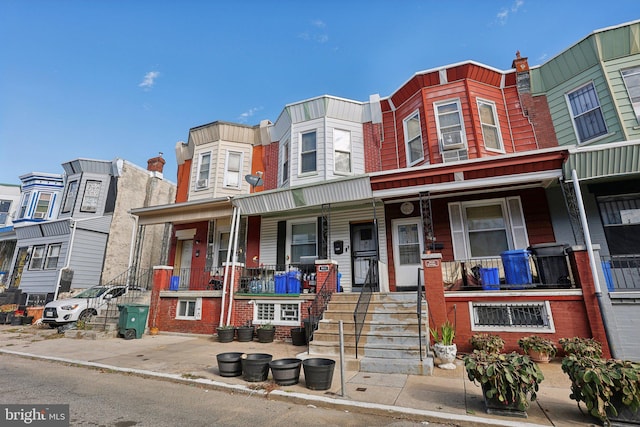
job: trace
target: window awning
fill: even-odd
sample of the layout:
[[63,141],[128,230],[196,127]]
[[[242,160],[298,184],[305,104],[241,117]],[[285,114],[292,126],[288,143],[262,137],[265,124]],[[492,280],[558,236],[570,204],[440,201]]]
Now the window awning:
[[583,147],[576,147],[569,150],[569,157],[563,168],[563,173],[566,180],[571,179],[571,171],[575,169],[579,180],[587,180],[636,174],[640,174],[640,140],[633,140],[622,142]]

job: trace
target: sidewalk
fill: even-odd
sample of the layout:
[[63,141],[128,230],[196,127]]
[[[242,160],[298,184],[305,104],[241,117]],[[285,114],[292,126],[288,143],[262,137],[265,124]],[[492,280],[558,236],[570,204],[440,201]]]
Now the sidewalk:
[[291,386],[277,386],[272,383],[250,383],[239,377],[221,377],[218,373],[216,355],[225,352],[268,353],[275,359],[295,357],[307,358],[306,348],[279,341],[272,343],[244,342],[218,343],[214,337],[160,334],[156,336],[144,335],[141,339],[127,340],[116,338],[97,340],[67,338],[53,330],[35,326],[18,326],[0,325],[0,353],[39,358],[164,378],[176,381],[195,382],[203,386],[236,392],[268,394],[269,398],[359,412],[393,414],[414,420],[449,423],[465,426],[491,425],[510,426],[540,425],[547,426],[591,426],[595,420],[582,414],[575,401],[570,399],[570,380],[561,370],[560,361],[540,365],[545,377],[541,384],[537,402],[532,402],[527,419],[486,414],[481,388],[468,380],[461,360],[457,369],[450,371],[435,368],[432,376],[365,373],[345,370],[343,393],[339,357],[335,357],[336,363],[331,389],[324,392],[306,389],[302,369],[299,384]]

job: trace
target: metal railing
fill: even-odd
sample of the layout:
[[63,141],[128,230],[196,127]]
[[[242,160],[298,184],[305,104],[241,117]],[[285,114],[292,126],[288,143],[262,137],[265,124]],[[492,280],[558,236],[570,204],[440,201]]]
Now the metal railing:
[[423,280],[424,279],[423,268],[418,268],[417,288],[416,293],[416,297],[417,302],[416,311],[418,322],[418,334],[420,361],[423,361],[422,342],[422,301],[426,299]]
[[126,292],[118,297],[110,300],[105,308],[101,310],[99,314],[103,324],[106,325],[112,319],[119,317],[119,310],[118,305],[135,303],[143,299],[150,298],[150,293],[153,286],[153,268],[137,269],[132,268],[106,283],[102,286],[113,287],[124,285],[126,286]]
[[[316,268],[315,264],[291,264],[287,265],[262,265],[259,267],[246,267],[242,270],[240,278],[239,293],[259,294],[306,293],[315,293],[317,285],[316,278]],[[295,279],[300,281],[300,288],[299,292],[288,292],[292,289],[286,287],[288,283],[289,274],[293,272]]]
[[174,269],[170,285],[170,290],[221,290],[222,288],[224,269],[223,267],[213,267],[211,268],[180,268]]
[[315,298],[307,308],[307,319],[303,320],[305,329],[307,348],[307,353],[309,353],[309,345],[314,331],[317,329],[319,321],[321,320],[331,298],[333,290],[327,283],[331,280],[337,285],[337,268],[335,265],[331,265],[325,280],[321,285],[319,290],[317,290]]
[[609,292],[633,291],[640,291],[640,253],[633,255],[624,255],[602,256],[601,263],[607,288]]
[[378,284],[377,263],[377,259],[369,259],[369,268],[356,305],[353,316],[354,320],[355,340],[355,357],[358,358],[358,346],[364,325],[373,291],[373,287]]

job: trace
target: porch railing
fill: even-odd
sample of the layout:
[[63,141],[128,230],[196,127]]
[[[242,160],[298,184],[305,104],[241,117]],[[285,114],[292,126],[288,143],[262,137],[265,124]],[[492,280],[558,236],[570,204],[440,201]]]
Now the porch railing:
[[418,322],[418,337],[419,345],[420,361],[423,361],[422,340],[422,301],[426,300],[424,286],[424,268],[418,268],[417,289],[416,293],[417,299],[416,311]]
[[[244,268],[241,273],[239,289],[239,293],[259,294],[304,293],[315,293],[317,285],[316,280],[316,268],[315,264],[290,264],[286,265],[261,265],[260,267]],[[291,273],[301,286],[299,292],[289,292],[290,288],[286,288]],[[285,289],[278,285],[282,285],[284,283]]]
[[110,301],[107,305],[101,312],[99,317],[102,323],[106,325],[111,319],[119,317],[119,310],[118,305],[136,303],[148,303],[145,298],[150,297],[150,292],[153,285],[153,268],[146,268],[144,269],[131,269],[112,279],[103,286],[112,287],[126,285],[127,289],[126,293]]
[[368,271],[357,302],[353,315],[354,319],[355,341],[355,357],[358,358],[358,347],[363,328],[373,291],[373,287],[378,283],[377,260],[370,258]]
[[329,280],[333,280],[337,285],[337,268],[335,265],[331,265],[325,280],[320,286],[319,290],[317,290],[315,298],[307,308],[307,318],[303,320],[305,328],[307,348],[307,353],[309,353],[309,344],[314,331],[317,329],[319,321],[321,320],[331,298],[334,289],[329,284]]
[[634,255],[625,255],[601,256],[601,264],[605,278],[605,282],[608,292],[636,291],[640,291],[640,254]]

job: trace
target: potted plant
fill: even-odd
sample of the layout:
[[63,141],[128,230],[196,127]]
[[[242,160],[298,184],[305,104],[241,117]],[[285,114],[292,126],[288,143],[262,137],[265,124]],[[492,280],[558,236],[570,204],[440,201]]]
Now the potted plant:
[[475,350],[474,352],[465,356],[464,361],[465,367],[469,380],[481,385],[488,413],[493,414],[527,417],[526,410],[530,407],[530,402],[536,400],[539,384],[543,381],[544,377],[537,364],[532,361],[528,356],[514,352],[506,354],[501,353]]
[[436,328],[430,328],[430,333],[434,340],[434,344],[433,348],[437,358],[441,361],[437,366],[444,369],[455,369],[456,365],[453,363],[456,357],[457,351],[457,346],[453,342],[455,335],[455,327],[448,320],[440,326],[439,330]]
[[246,325],[240,326],[236,328],[237,334],[237,338],[239,342],[249,342],[253,340],[254,332],[254,326],[248,323]]
[[554,342],[547,338],[535,335],[523,337],[518,340],[518,345],[533,361],[541,363],[547,363],[557,354],[557,348]]
[[602,344],[593,338],[572,337],[574,338],[563,338],[559,339],[559,343],[563,350],[567,355],[572,354],[579,356],[588,356],[598,358],[602,357]]
[[234,338],[235,332],[235,327],[231,325],[220,325],[217,329],[217,337],[219,342],[225,343],[232,342]]
[[257,329],[257,338],[260,343],[268,343],[273,342],[275,334],[275,327],[270,323],[266,323],[261,325]]
[[505,342],[500,336],[496,335],[492,335],[484,333],[477,333],[470,338],[470,342],[472,346],[475,350],[484,351],[491,353],[498,353],[504,348]]
[[610,425],[611,421],[619,421],[631,424],[640,424],[640,363],[613,359],[602,359],[598,357],[574,354],[570,354],[562,360],[562,369],[571,379],[571,391],[570,398],[579,402],[584,402],[589,413],[600,420],[606,425]]

